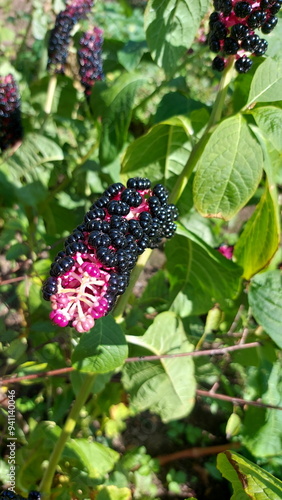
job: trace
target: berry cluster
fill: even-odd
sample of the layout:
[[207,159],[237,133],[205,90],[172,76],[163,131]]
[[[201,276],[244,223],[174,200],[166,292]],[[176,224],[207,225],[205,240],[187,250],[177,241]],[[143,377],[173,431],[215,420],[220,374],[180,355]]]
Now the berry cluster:
[[68,2],[65,10],[60,12],[56,18],[55,25],[50,34],[48,49],[48,56],[47,69],[49,70],[54,69],[55,72],[64,74],[65,70],[65,66],[68,54],[68,49],[72,30],[75,24],[89,13],[93,4],[93,0],[73,0]]
[[85,94],[90,95],[92,86],[94,85],[95,81],[103,79],[103,74],[102,59],[101,59],[103,39],[102,36],[103,31],[99,28],[95,27],[93,31],[89,31],[83,34],[80,40],[80,49],[78,52],[79,69],[79,73],[81,78],[81,83],[85,88]]
[[83,223],[76,228],[65,240],[65,247],[63,251],[59,252],[51,266],[50,275],[43,287],[43,299],[51,300],[52,310],[50,317],[52,321],[62,327],[69,325],[74,327],[79,332],[89,331],[94,325],[95,320],[106,315],[114,306],[117,296],[123,294],[128,284],[131,271],[134,267],[138,257],[148,248],[156,248],[163,238],[171,238],[176,230],[175,221],[178,215],[177,207],[168,203],[168,192],[164,186],[158,184],[152,189],[149,179],[136,177],[128,180],[127,187],[120,183],[111,184],[85,215]]
[[235,68],[240,73],[245,73],[252,67],[252,61],[249,56],[261,56],[266,52],[268,45],[267,41],[255,34],[254,29],[260,29],[263,34],[268,34],[273,30],[276,25],[278,20],[275,15],[280,9],[282,4],[282,0],[213,0],[215,10],[210,16],[209,24],[210,26],[210,32],[208,38],[209,47],[212,52],[221,53],[213,59],[213,68],[218,71],[223,71],[226,64],[226,57],[230,55],[236,55]]
[[41,500],[41,496],[39,492],[33,491],[30,492],[27,499],[17,494],[12,491],[9,490],[5,490],[1,492],[0,496],[0,500],[4,499],[7,500]]
[[21,141],[23,136],[23,131],[21,121],[20,102],[18,89],[13,76],[10,74],[4,77],[0,77],[0,149],[3,151]]

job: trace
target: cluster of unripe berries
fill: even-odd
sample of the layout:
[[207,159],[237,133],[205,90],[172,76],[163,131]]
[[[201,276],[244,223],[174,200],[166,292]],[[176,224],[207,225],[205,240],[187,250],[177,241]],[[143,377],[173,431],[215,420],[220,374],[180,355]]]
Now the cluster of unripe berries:
[[138,258],[147,248],[156,248],[163,238],[170,238],[174,235],[176,228],[175,221],[178,215],[177,208],[172,204],[168,204],[168,191],[163,185],[158,184],[152,189],[149,179],[136,177],[128,180],[127,187],[120,183],[111,184],[85,215],[84,220],[65,240],[65,247],[63,251],[59,252],[51,266],[50,275],[43,286],[43,296],[45,300],[51,300],[52,310],[50,317],[52,321],[60,326],[72,326],[79,332],[89,331],[94,325],[95,320],[106,315],[114,306],[117,296],[123,294],[129,282],[130,274],[135,265]]
[[66,4],[66,9],[58,14],[56,18],[55,25],[50,34],[48,48],[48,56],[47,69],[52,70],[56,73],[60,73],[64,74],[65,68],[71,36],[71,32],[74,26],[78,21],[87,16],[91,9],[93,4],[93,0],[71,0]]
[[209,24],[210,28],[208,39],[209,46],[211,51],[220,54],[215,57],[213,61],[213,68],[219,71],[223,71],[228,56],[232,55],[236,55],[235,66],[236,70],[240,73],[245,73],[252,67],[252,61],[248,55],[261,56],[266,52],[268,45],[267,41],[257,35],[253,30],[260,29],[263,34],[268,34],[273,30],[276,25],[278,20],[275,15],[279,12],[282,4],[282,0],[213,0],[215,11],[210,16]]
[[33,491],[30,492],[27,499],[24,497],[13,492],[14,491],[7,490],[5,490],[0,493],[0,500],[41,500],[41,496],[39,492]]
[[81,79],[81,83],[85,88],[85,94],[89,95],[92,87],[96,81],[103,79],[102,52],[102,48],[103,40],[102,35],[103,31],[99,28],[95,27],[93,31],[88,31],[84,33],[79,42],[80,46],[78,53],[79,68],[79,72]]
[[22,140],[23,132],[21,121],[20,102],[18,89],[16,83],[12,74],[8,74],[7,76],[0,76],[0,148],[3,152],[8,148],[15,145],[17,142]]

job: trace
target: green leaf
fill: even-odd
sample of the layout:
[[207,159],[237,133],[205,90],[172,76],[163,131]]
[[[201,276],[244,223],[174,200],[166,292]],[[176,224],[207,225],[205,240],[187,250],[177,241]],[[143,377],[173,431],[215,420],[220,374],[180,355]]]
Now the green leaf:
[[249,303],[252,309],[253,315],[258,323],[262,326],[273,341],[281,348],[282,346],[282,338],[281,334],[282,328],[282,276],[281,271],[277,270],[269,271],[257,275],[251,280],[251,284],[249,292]]
[[96,500],[131,500],[131,497],[132,498],[130,489],[126,487],[120,488],[116,486],[112,485],[108,486],[104,486],[98,487],[98,493],[96,497]]
[[177,235],[172,240],[166,243],[167,268],[169,273],[172,287],[172,299],[174,296],[173,309],[182,317],[193,315],[204,314],[217,302],[222,310],[228,306],[230,300],[238,295],[241,279],[241,269],[233,262],[227,259],[216,250],[212,248],[208,245],[195,234],[179,226]]
[[90,478],[102,478],[112,469],[119,458],[119,453],[97,442],[91,442],[85,439],[71,439],[66,446],[63,455],[64,458],[68,458],[68,452],[71,452],[71,455],[75,454],[77,457],[80,464],[82,464],[87,471]]
[[258,126],[263,133],[265,137],[269,140],[277,151],[282,152],[282,109],[272,106],[263,106],[265,107],[260,107],[253,110],[252,113]]
[[[56,142],[44,136],[35,133],[31,133],[26,136],[21,146],[20,147],[7,162],[16,179],[20,176],[24,176],[28,180],[38,180],[38,173],[37,168],[41,165],[45,165],[50,162],[59,161],[64,158],[63,152]],[[42,182],[42,177],[40,179]]]
[[189,155],[191,149],[191,145],[187,136],[191,130],[189,122],[184,116],[174,117],[154,126],[143,136],[135,140],[126,150],[122,162],[122,167],[121,174],[124,181],[133,176],[140,176],[149,177],[152,182],[162,182],[167,185],[172,184],[183,168]]
[[[194,366],[192,359],[188,357],[163,359],[152,362],[141,361],[126,364],[123,369],[123,380],[125,388],[129,391],[132,405],[140,411],[148,409],[160,415],[164,422],[184,417],[192,410],[194,403],[195,389]],[[130,356],[148,355],[152,353],[157,355],[166,354],[172,354],[191,351],[193,347],[188,341],[181,321],[171,312],[158,314],[153,323],[142,337],[128,336],[128,340],[136,345],[130,348]]]
[[128,350],[126,340],[122,330],[110,315],[100,319],[99,319],[91,331],[83,334],[73,353],[72,359],[73,365],[76,369],[83,372],[102,373],[108,372],[122,365],[127,356]]
[[127,71],[131,71],[135,69],[139,63],[143,55],[148,49],[146,41],[135,41],[129,40],[125,45],[122,50],[118,51],[117,55],[119,61],[124,67]]
[[259,102],[271,102],[278,101],[282,99],[282,60],[276,60],[269,57],[258,67],[255,73],[253,78],[247,103],[245,107],[247,108],[254,103]]
[[[260,415],[258,415],[258,409],[250,406],[245,413],[244,424],[244,430],[242,438],[244,446],[246,446],[254,456],[264,458],[269,458],[281,455],[282,441],[282,411],[277,409],[259,409]],[[280,359],[273,366],[268,381],[268,386],[266,391],[261,398],[262,402],[268,404],[275,406],[281,406],[282,392],[282,364]]]
[[246,224],[244,229],[234,249],[234,254],[236,261],[244,270],[244,278],[249,279],[255,274],[266,266],[278,248],[279,242],[279,220],[277,216],[278,208],[274,203],[274,199],[271,195],[267,186],[253,214]]
[[197,209],[204,217],[216,217],[229,220],[243,207],[255,192],[262,174],[263,157],[261,148],[242,116],[238,114],[227,119],[220,123],[211,136],[198,163],[194,181],[194,201]]
[[135,96],[138,87],[142,84],[143,80],[138,74],[122,74],[110,88],[105,88],[103,84],[94,86],[91,96],[91,106],[95,117],[102,116],[102,130],[99,153],[100,161],[102,165],[106,165],[114,160],[121,149],[127,138],[127,133],[131,118],[132,109]]
[[282,482],[267,472],[240,455],[234,452],[227,451],[219,454],[217,458],[217,467],[225,478],[231,482],[234,492],[230,500],[280,500],[282,497]]
[[159,66],[163,68],[167,75],[172,76],[178,65],[178,59],[185,54],[191,45],[198,29],[201,20],[208,7],[209,1],[207,0],[178,0],[149,0],[145,13],[145,18],[144,18],[147,42],[153,58]]

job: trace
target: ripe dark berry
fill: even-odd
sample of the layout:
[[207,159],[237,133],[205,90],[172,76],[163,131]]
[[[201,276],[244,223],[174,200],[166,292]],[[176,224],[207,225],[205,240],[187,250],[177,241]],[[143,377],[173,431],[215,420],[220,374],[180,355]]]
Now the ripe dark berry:
[[96,208],[94,207],[102,208],[106,207],[107,203],[110,201],[110,197],[111,196],[103,194],[98,200],[97,199],[94,203],[90,208],[91,209]]
[[59,260],[64,257],[65,257],[66,253],[65,255],[65,252],[61,251],[59,252],[58,253],[55,258],[54,261],[55,262]]
[[260,56],[264,55],[268,47],[268,42],[264,39],[260,39],[260,40],[257,44],[255,49],[253,53],[254,53],[255,56]]
[[133,188],[137,190],[145,190],[150,189],[151,185],[150,179],[144,178],[134,177],[136,178],[132,178],[128,179],[127,183],[127,187],[129,188]]
[[119,215],[123,216],[127,215],[130,211],[130,208],[128,204],[122,201],[118,200],[113,200],[115,201],[110,201],[107,206],[108,213],[111,215]]
[[121,195],[121,200],[127,204],[131,207],[137,207],[142,203],[143,199],[141,195],[134,189],[130,188],[128,188],[124,190]]
[[28,496],[28,499],[26,500],[41,500],[41,496],[39,492],[35,491],[31,491]]
[[247,36],[249,35],[250,31],[247,26],[244,25],[239,23],[232,26],[231,30],[231,34],[232,38],[234,38],[238,40],[242,40],[243,39]]
[[218,12],[214,12],[210,15],[209,20],[209,25],[211,29],[215,23],[216,22],[220,20],[220,16]]
[[57,277],[63,274],[68,271],[73,267],[74,263],[74,259],[69,256],[65,256],[52,264],[51,267],[50,271],[50,275],[54,277]]
[[86,230],[86,226],[83,222],[83,224],[78,225],[76,229],[77,229],[77,230],[82,232]]
[[108,267],[115,267],[116,263],[116,258],[115,253],[108,248],[102,246],[98,248],[96,254],[101,263]]
[[258,42],[259,44],[260,38],[258,35],[254,34],[252,35],[250,35],[243,40],[241,44],[241,46],[244,50],[252,52],[256,49]]
[[82,232],[77,230],[74,230],[72,234],[66,238],[65,242],[65,246],[66,246],[79,240],[84,238],[82,237],[84,237]]
[[214,0],[214,4],[215,10],[221,11],[225,16],[229,15],[231,13],[232,7],[232,1],[230,0]]
[[144,235],[141,239],[137,241],[137,251],[140,255],[141,254],[145,251],[149,244],[150,240],[148,236],[146,235]]
[[140,224],[137,220],[132,219],[128,221],[129,226],[128,229],[131,234],[136,239],[138,239],[142,237],[143,235],[143,230]]
[[73,255],[74,255],[79,252],[80,253],[86,253],[87,251],[87,247],[84,243],[79,241],[80,242],[75,242],[70,244],[66,246],[66,253],[68,256]]
[[110,245],[111,241],[111,239],[108,234],[104,234],[98,231],[94,231],[89,234],[88,243],[91,247],[95,248],[102,247],[107,247]]
[[213,35],[220,40],[224,40],[226,38],[227,34],[227,28],[226,28],[224,23],[220,21],[218,21],[213,25],[212,32]]
[[167,202],[169,195],[168,190],[161,184],[156,184],[153,189],[153,193],[159,200],[161,204],[163,204]]
[[219,52],[221,47],[220,42],[216,37],[212,36],[210,37],[209,38],[209,47],[211,51],[217,53]]
[[240,73],[244,73],[248,72],[252,65],[252,61],[246,56],[242,56],[242,57],[236,60],[235,65],[236,70]]
[[93,220],[88,222],[86,228],[88,232],[95,231],[102,231],[102,221],[100,220]]
[[120,193],[123,189],[124,188],[123,184],[119,183],[114,183],[107,188],[103,194],[104,195],[108,196],[113,197]]
[[275,27],[278,21],[278,18],[273,16],[272,16],[268,18],[266,22],[262,24],[261,29],[262,33],[267,34],[269,34]]
[[282,5],[282,0],[281,0],[274,2],[274,3],[270,8],[269,10],[272,15],[273,15],[277,14],[280,10]]
[[13,492],[9,490],[3,490],[0,495],[0,499],[18,500],[18,495]]
[[84,220],[86,223],[92,220],[97,219],[104,219],[106,214],[105,213],[104,209],[96,207],[94,208],[85,214]]
[[125,234],[127,232],[128,228],[128,222],[125,218],[121,217],[123,216],[113,215],[110,220],[110,225],[111,229],[118,229],[121,233]]
[[234,9],[235,15],[240,18],[244,18],[249,15],[252,11],[252,7],[251,6],[248,2],[242,1],[239,2],[238,1],[234,7]]
[[110,230],[108,235],[110,239],[110,244],[116,248],[124,248],[127,244],[127,242],[125,236],[117,230]]
[[237,41],[233,38],[229,37],[230,38],[226,38],[224,42],[224,53],[228,55],[236,54],[239,49],[239,45]]
[[216,56],[213,60],[212,64],[212,68],[215,70],[220,72],[224,70],[225,66],[225,60],[222,58],[218,56]]
[[264,11],[260,10],[255,10],[248,16],[247,20],[247,24],[250,28],[254,29],[260,27],[266,20],[266,14]]

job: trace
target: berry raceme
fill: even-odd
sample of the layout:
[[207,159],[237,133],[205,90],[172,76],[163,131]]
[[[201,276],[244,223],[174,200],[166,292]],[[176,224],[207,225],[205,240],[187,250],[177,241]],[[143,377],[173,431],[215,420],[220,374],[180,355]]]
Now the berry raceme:
[[8,74],[7,76],[0,76],[0,149],[4,151],[23,139],[23,131],[21,121],[20,101],[18,89],[16,83],[12,74]]
[[24,497],[13,492],[14,491],[7,490],[5,490],[0,493],[0,500],[4,499],[7,500],[41,500],[41,496],[39,492],[33,491],[30,492],[27,499]]
[[101,59],[102,52],[103,36],[102,38],[103,31],[95,26],[94,31],[89,31],[83,34],[80,40],[80,49],[78,52],[79,72],[81,79],[81,84],[84,86],[86,95],[90,95],[92,88],[96,81],[102,80],[104,76],[103,74],[102,57]]
[[240,73],[245,73],[251,68],[252,64],[251,56],[262,56],[266,52],[268,45],[267,41],[254,33],[254,29],[260,29],[263,34],[268,34],[273,30],[276,25],[278,20],[275,16],[280,9],[282,4],[282,0],[213,0],[215,11],[210,16],[209,24],[210,30],[208,40],[210,50],[218,54],[214,59],[212,65],[213,69],[220,71],[224,70],[229,55],[235,55],[235,68]]
[[67,326],[72,326],[79,332],[89,331],[95,325],[95,320],[108,314],[113,307],[118,296],[125,292],[129,282],[130,274],[135,265],[138,258],[147,248],[156,248],[164,238],[170,238],[174,235],[176,228],[175,221],[178,215],[177,207],[168,203],[168,192],[164,186],[158,184],[152,189],[149,179],[136,177],[129,179],[126,186],[120,183],[111,184],[85,215],[84,220],[65,240],[64,250],[59,252],[51,266],[50,276],[43,285],[43,299],[51,301],[52,310],[50,317],[54,323],[62,327]]
[[65,66],[68,54],[68,49],[70,42],[71,32],[75,24],[81,19],[87,16],[90,11],[93,4],[93,0],[73,0],[68,2],[64,11],[62,11],[57,15],[54,28],[51,30],[48,47],[48,56],[47,69],[56,73],[60,73],[64,74],[65,70]]

